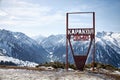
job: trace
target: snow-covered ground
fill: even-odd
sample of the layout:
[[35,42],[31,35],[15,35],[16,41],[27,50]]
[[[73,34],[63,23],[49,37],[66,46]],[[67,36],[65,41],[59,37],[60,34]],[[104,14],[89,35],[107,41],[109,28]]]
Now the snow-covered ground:
[[89,72],[85,72],[71,71],[68,72],[64,71],[38,71],[28,70],[14,69],[0,69],[0,80],[112,80],[114,79],[109,79],[109,78],[103,75],[90,73]]
[[23,66],[34,67],[39,64],[36,63],[27,61],[23,61],[18,59],[16,59],[12,57],[4,56],[0,56],[0,61],[6,61],[10,62],[10,61],[18,65],[19,66]]

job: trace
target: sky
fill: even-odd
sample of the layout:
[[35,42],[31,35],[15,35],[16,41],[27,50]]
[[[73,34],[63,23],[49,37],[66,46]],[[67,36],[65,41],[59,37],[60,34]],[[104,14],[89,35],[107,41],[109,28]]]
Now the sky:
[[[40,35],[46,36],[60,34],[65,34],[66,30],[66,13],[69,12],[95,12],[96,22],[95,27],[96,25],[96,32],[100,31],[104,31],[111,32],[109,31],[116,32],[120,32],[120,0],[0,0],[0,29],[4,29],[16,32],[22,32],[31,37],[33,36]],[[74,22],[79,19],[78,16],[73,18]],[[86,21],[82,23],[85,24],[90,24],[90,20],[89,23]],[[90,19],[88,15],[84,17],[88,17]],[[76,27],[78,27],[77,25]]]

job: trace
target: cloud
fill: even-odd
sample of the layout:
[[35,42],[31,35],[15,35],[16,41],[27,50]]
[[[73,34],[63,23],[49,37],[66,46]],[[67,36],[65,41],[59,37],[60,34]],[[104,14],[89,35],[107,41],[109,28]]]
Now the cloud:
[[[44,35],[44,34],[46,35],[51,33],[54,34],[61,33],[65,33],[65,13],[68,12],[78,12],[95,11],[96,13],[96,22],[97,28],[101,27],[100,28],[105,30],[106,26],[111,26],[112,24],[114,29],[115,28],[114,25],[118,26],[117,29],[119,26],[119,14],[118,8],[117,8],[119,5],[116,7],[115,3],[113,0],[114,5],[112,8],[107,2],[101,1],[95,1],[91,2],[85,1],[76,0],[70,1],[63,1],[65,0],[51,2],[50,0],[2,0],[0,4],[0,28],[8,29],[14,31],[12,30],[23,32],[30,35],[40,33]],[[73,25],[71,21],[71,25],[75,26],[74,25],[79,27],[79,22],[80,22],[78,16],[72,16],[75,18],[72,18],[74,23]],[[88,21],[80,23],[80,25],[84,25],[87,26],[92,25],[88,23],[90,23],[91,17],[90,17],[87,15],[82,15],[81,19],[83,16],[84,18],[85,19],[89,17],[90,19]],[[112,29],[111,27],[110,29]],[[108,6],[110,7],[107,7]]]
[[7,13],[1,10],[0,11],[0,16],[6,16],[7,14]]
[[[5,7],[4,6],[4,10],[5,12],[0,13],[0,16],[7,16],[6,19],[7,21],[8,19],[11,23],[11,20],[19,22],[23,22],[23,23],[23,24],[27,24],[25,23],[24,22],[34,21],[32,22],[35,23],[39,21],[39,25],[41,22],[42,24],[47,22],[48,23],[58,20],[62,19],[64,17],[59,13],[55,13],[51,14],[52,9],[49,7],[45,6],[41,6],[38,4],[34,4],[26,2],[15,0],[11,0],[11,2],[7,2],[5,3],[9,5]],[[6,12],[8,13],[5,13]]]
[[[33,29],[33,33],[37,32],[34,30],[36,30],[35,28],[39,29],[40,31],[38,32],[44,32],[41,30],[46,30],[46,32],[49,31],[45,29],[51,29],[53,33],[57,27],[57,29],[62,28],[60,27],[58,28],[58,24],[60,25],[65,23],[64,22],[65,17],[63,12],[58,10],[53,12],[53,8],[49,6],[42,6],[39,4],[27,2],[20,0],[5,0],[1,2],[3,3],[1,4],[5,4],[6,5],[2,5],[0,11],[0,26],[5,26],[1,28],[9,29],[13,31],[14,30],[18,31],[18,29],[21,33],[23,31],[28,34],[29,34],[28,29],[31,28],[30,30],[32,31]],[[26,28],[26,32],[25,30]]]

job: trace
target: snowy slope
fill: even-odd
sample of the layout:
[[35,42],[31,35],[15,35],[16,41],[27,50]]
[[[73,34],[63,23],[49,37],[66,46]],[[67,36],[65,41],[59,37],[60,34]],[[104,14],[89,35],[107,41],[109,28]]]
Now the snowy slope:
[[96,47],[97,45],[96,50],[96,55],[97,59],[96,60],[100,62],[108,64],[106,63],[108,63],[120,68],[120,61],[119,63],[120,59],[120,33],[106,32],[102,32],[100,33],[101,32],[97,33],[96,40]]
[[[102,31],[104,32],[98,32],[96,36],[96,61],[108,64],[112,64],[113,66],[120,67],[120,33],[110,32],[106,32]],[[42,41],[41,41],[40,45],[43,46],[44,49],[50,53],[49,57],[51,58],[51,61],[65,61],[65,52],[66,54],[65,47],[66,49],[65,44],[65,39],[66,41],[65,37],[67,36],[63,35],[52,35],[46,38]],[[72,44],[74,47],[73,46],[75,53],[80,54],[81,54],[85,53],[87,48],[89,47],[87,47],[89,43],[90,42],[73,42]],[[73,61],[70,51],[69,52],[69,61],[72,62],[73,62]],[[91,55],[88,60],[89,63],[91,60]]]
[[18,59],[16,59],[12,57],[4,56],[0,56],[0,62],[3,61],[3,62],[7,61],[8,62],[12,62],[18,66],[23,66],[34,67],[39,64],[36,63],[27,61],[23,61]]

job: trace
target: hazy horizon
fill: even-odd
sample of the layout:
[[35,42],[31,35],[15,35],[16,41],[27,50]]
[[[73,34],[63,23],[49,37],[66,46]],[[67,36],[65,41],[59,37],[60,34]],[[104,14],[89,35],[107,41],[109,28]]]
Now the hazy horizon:
[[[25,32],[16,31],[12,31],[13,32],[19,32],[24,34],[28,36],[29,37],[34,39],[35,38],[44,37],[42,38],[52,36],[62,35],[66,35],[66,33],[55,34],[51,34],[46,36],[47,35],[37,34],[33,36],[30,36],[24,33]],[[104,32],[107,33],[105,32],[109,33],[113,32],[114,33],[120,33],[120,32],[108,31],[98,31],[94,34],[97,35],[97,33],[101,32],[102,33]],[[5,30],[10,31],[12,30],[2,29],[0,29],[1,30]]]

